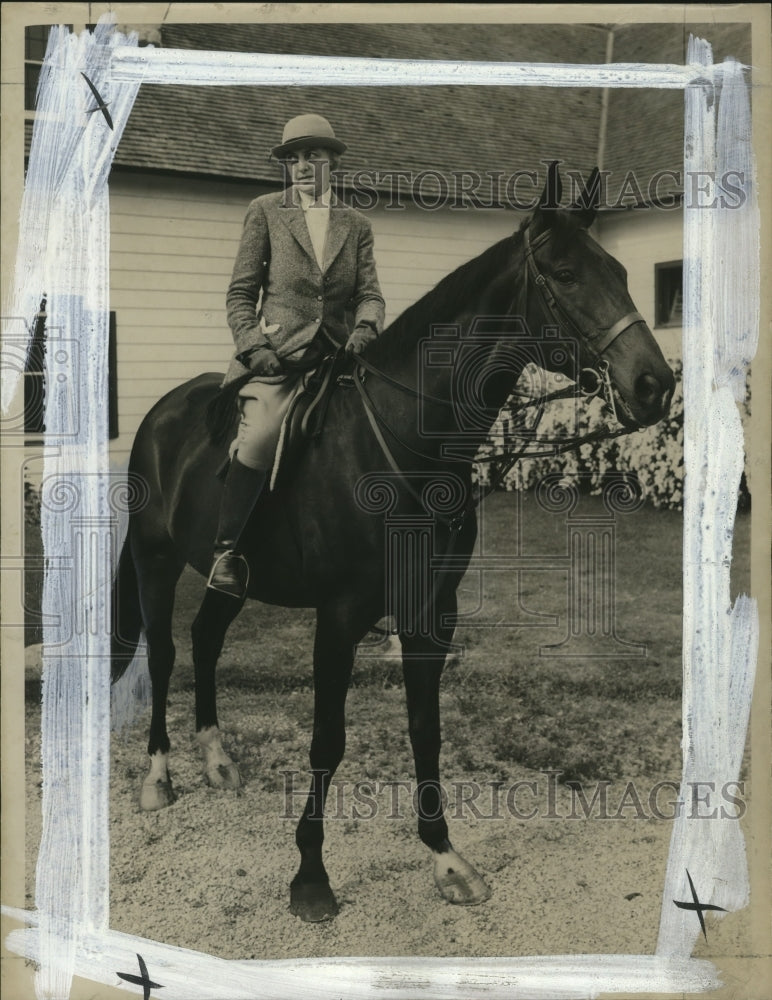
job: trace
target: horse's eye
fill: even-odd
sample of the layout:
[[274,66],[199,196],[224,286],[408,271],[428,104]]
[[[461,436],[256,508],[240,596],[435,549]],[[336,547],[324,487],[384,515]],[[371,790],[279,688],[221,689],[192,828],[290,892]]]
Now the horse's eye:
[[576,280],[574,272],[566,268],[562,268],[556,272],[554,276],[557,281],[563,284],[571,284]]

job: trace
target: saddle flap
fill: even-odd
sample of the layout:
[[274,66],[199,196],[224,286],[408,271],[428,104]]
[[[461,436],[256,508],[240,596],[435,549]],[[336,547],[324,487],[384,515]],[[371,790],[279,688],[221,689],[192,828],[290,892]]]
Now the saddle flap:
[[294,397],[282,422],[271,478],[270,489],[274,489],[288,478],[309,441],[321,436],[330,400],[340,377],[353,367],[351,359],[340,350],[336,354],[326,356],[318,367],[308,378],[305,388]]

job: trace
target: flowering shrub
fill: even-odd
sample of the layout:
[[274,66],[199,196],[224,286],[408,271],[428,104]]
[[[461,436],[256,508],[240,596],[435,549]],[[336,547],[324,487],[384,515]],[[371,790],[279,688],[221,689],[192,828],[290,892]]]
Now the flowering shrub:
[[[505,490],[529,490],[550,473],[561,473],[568,479],[586,485],[591,493],[598,494],[609,475],[630,472],[637,477],[643,495],[654,507],[682,510],[684,469],[683,455],[684,415],[681,361],[670,362],[677,381],[668,417],[655,425],[627,435],[585,443],[574,450],[563,454],[549,454],[520,460],[504,477],[502,485]],[[548,405],[538,426],[537,440],[562,439],[589,433],[602,427],[605,421],[601,413],[602,405],[597,399],[585,402],[574,400],[562,401]],[[524,424],[513,409],[504,409],[500,415],[480,453],[480,457],[507,451],[511,452],[522,446],[523,440],[518,434]],[[486,485],[501,467],[497,461],[479,463],[476,468],[478,479]],[[741,501],[748,501],[744,479],[741,488]],[[744,418],[750,411],[746,400]]]
[[40,493],[30,482],[25,480],[24,485],[24,515],[25,525],[36,527],[40,525]]

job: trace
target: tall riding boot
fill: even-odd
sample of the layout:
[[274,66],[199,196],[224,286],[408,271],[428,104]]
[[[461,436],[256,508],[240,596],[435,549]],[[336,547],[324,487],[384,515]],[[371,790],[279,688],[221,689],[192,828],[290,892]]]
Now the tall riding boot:
[[207,586],[240,600],[245,597],[249,578],[249,569],[246,559],[238,550],[240,538],[264,486],[267,476],[266,472],[245,466],[234,455],[227,473],[220,508],[217,534],[215,542],[214,559]]

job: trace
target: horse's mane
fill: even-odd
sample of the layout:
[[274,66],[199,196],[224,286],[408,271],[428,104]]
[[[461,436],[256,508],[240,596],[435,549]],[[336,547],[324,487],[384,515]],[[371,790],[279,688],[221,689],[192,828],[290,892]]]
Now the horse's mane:
[[394,358],[404,357],[406,351],[415,346],[418,337],[425,336],[432,324],[440,323],[462,312],[472,296],[479,295],[481,290],[499,273],[511,254],[513,237],[507,236],[455,270],[440,280],[438,284],[396,318],[366,350],[366,358],[376,364]]
[[[366,350],[365,357],[374,364],[404,357],[406,352],[414,346],[418,338],[426,335],[432,324],[441,323],[463,312],[471,297],[476,296],[503,268],[508,260],[515,242],[521,243],[523,231],[533,217],[528,215],[521,223],[516,233],[501,240],[445,277],[431,290],[397,317]],[[541,210],[549,213],[549,226],[554,238],[553,247],[558,251],[562,245],[574,239],[578,230],[582,227],[580,215],[571,209]]]
[[[531,220],[530,216],[524,219],[515,234],[499,241],[440,280],[436,286],[398,316],[365,350],[366,359],[377,365],[404,358],[429,331],[434,324],[448,322],[454,317],[461,315],[474,297],[479,295],[504,268],[511,258],[514,245],[521,243],[523,230]],[[229,384],[210,401],[207,411],[206,423],[212,443],[222,443],[232,437],[236,413],[235,404],[238,390],[252,375],[248,374]],[[577,214],[569,210],[551,210],[549,225],[557,246],[573,239],[580,224]]]

